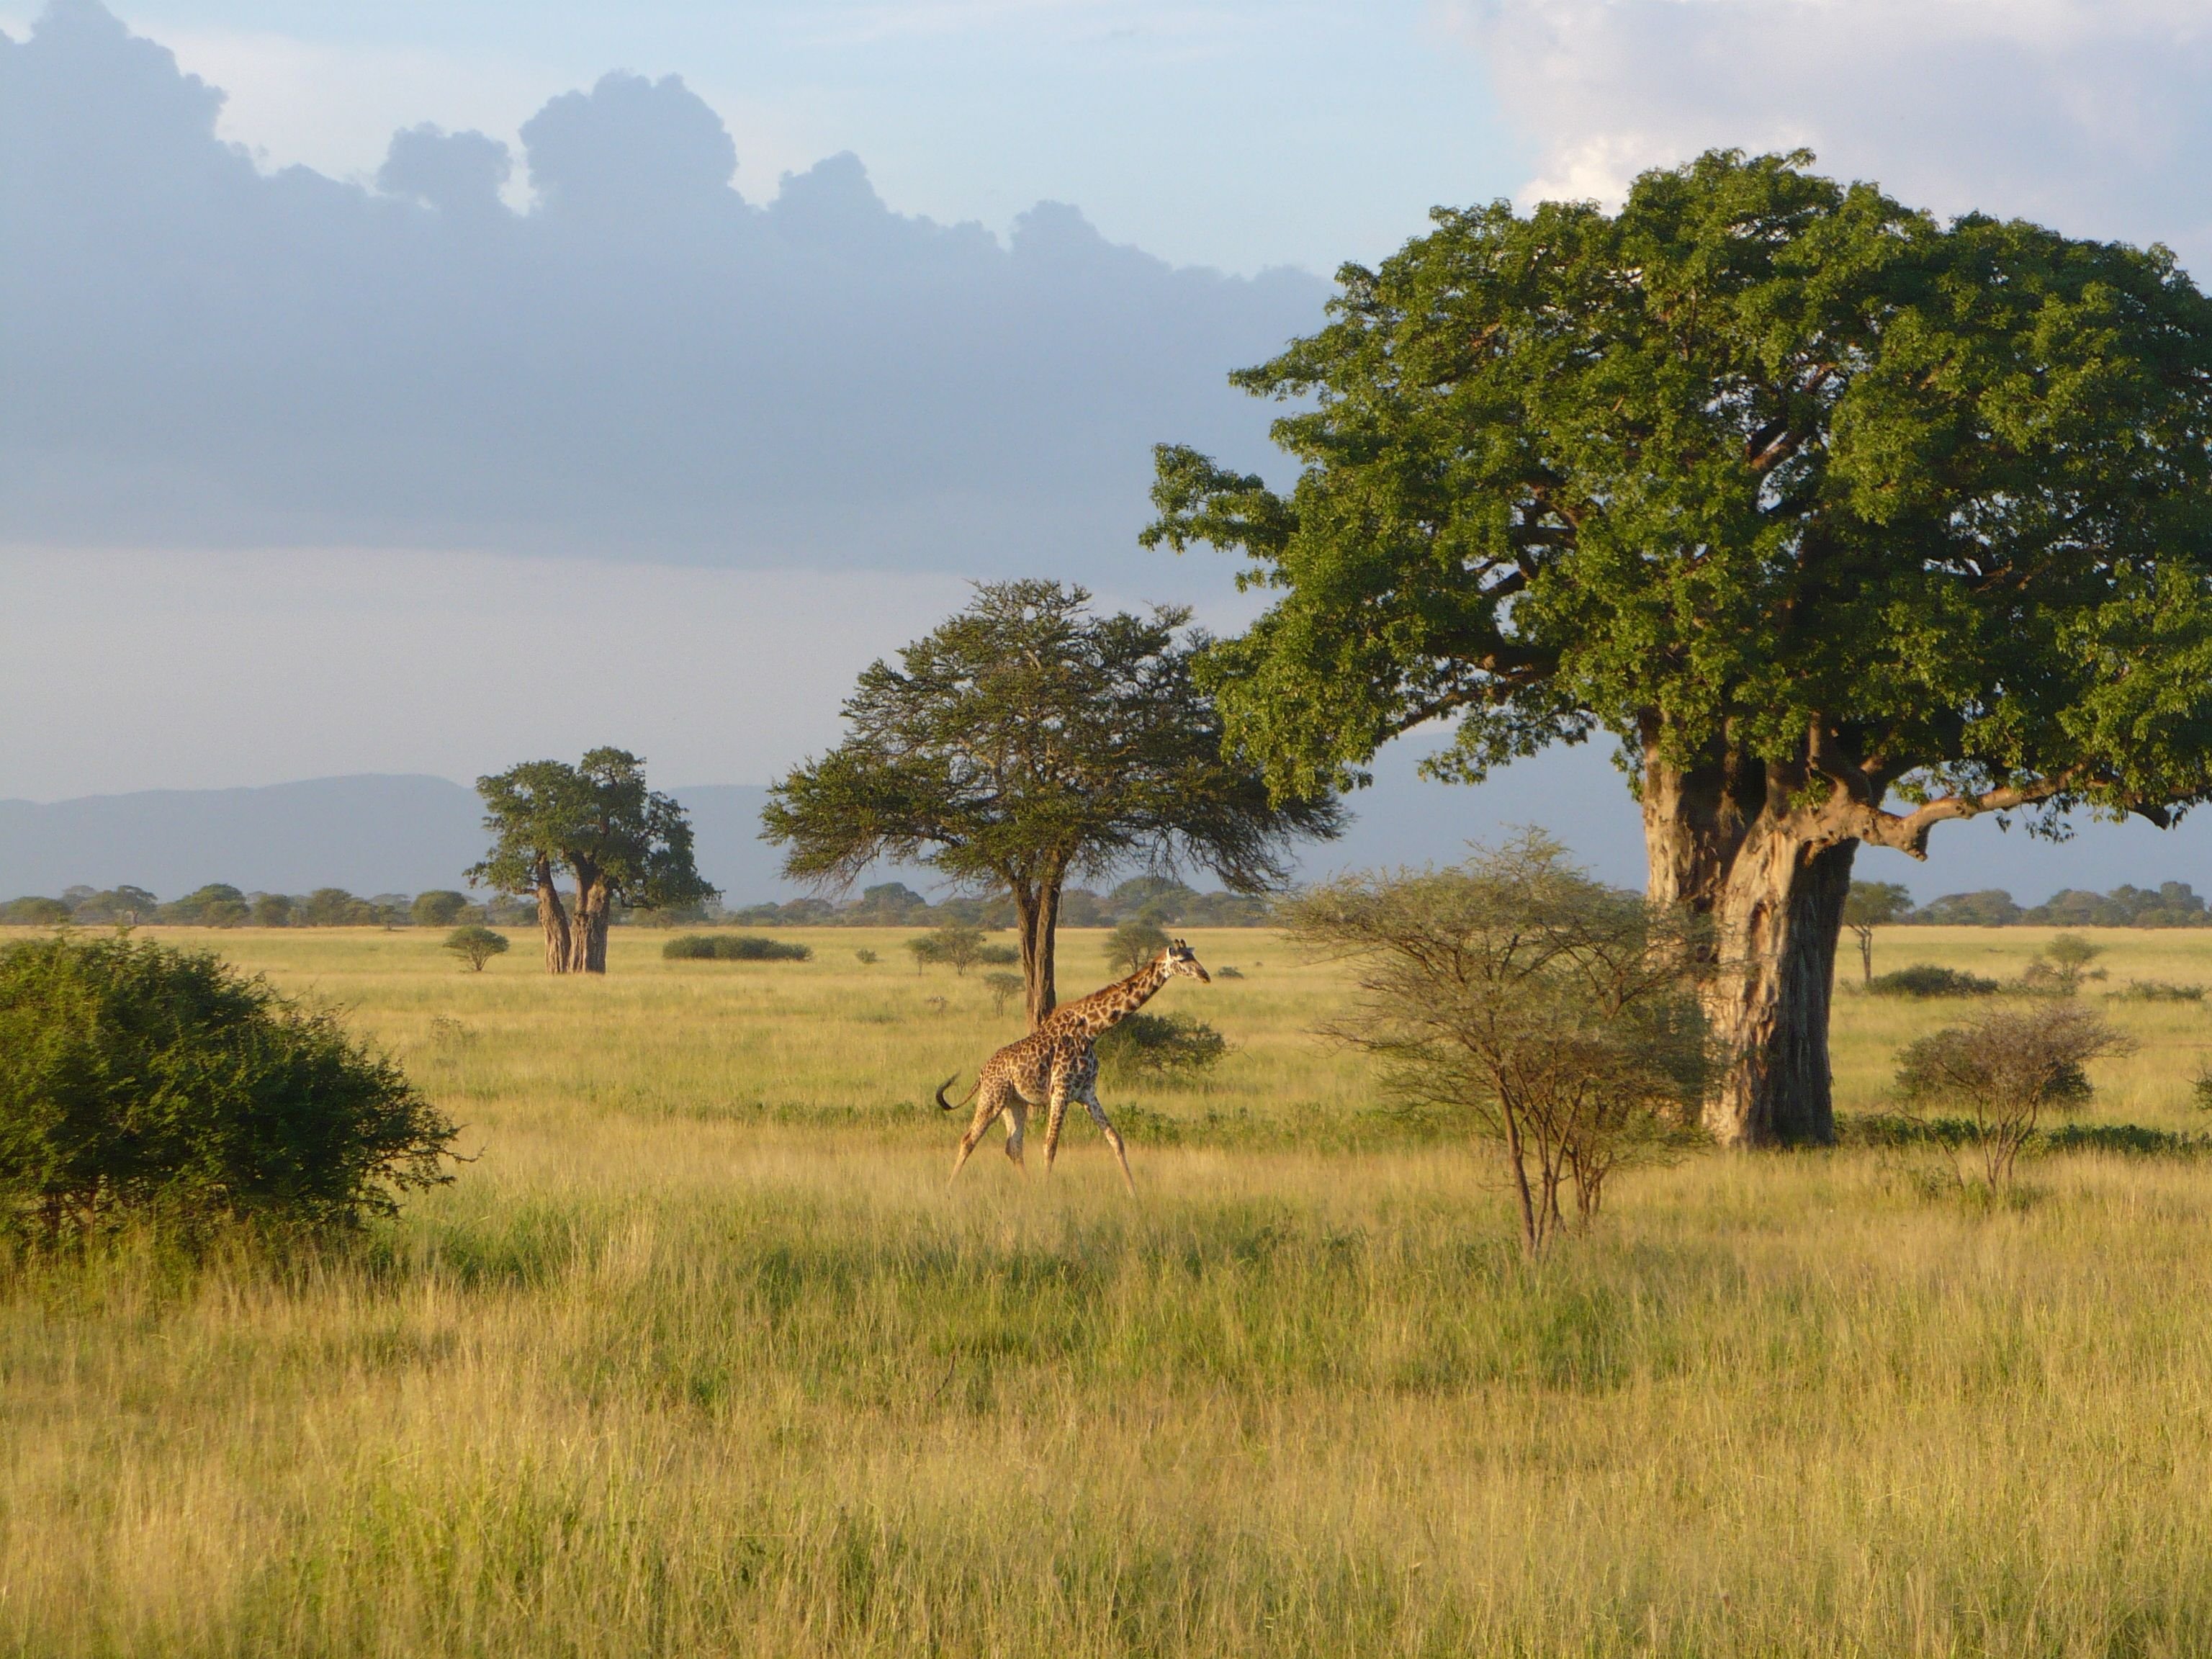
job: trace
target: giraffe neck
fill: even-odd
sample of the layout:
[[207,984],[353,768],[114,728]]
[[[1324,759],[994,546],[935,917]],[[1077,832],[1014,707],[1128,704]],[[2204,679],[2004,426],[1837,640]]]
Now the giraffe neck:
[[1091,1037],[1099,1036],[1143,1006],[1161,987],[1170,975],[1164,957],[1152,961],[1126,979],[1085,997],[1066,1010]]

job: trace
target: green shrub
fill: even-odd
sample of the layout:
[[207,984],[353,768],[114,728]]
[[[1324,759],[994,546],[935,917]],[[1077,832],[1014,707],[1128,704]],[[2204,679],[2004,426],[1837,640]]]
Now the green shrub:
[[992,995],[994,1016],[1002,1014],[1009,1000],[1024,994],[1026,988],[1025,982],[1021,975],[1005,972],[994,972],[985,976],[984,985]]
[[805,961],[811,958],[811,948],[802,944],[776,940],[757,935],[740,934],[732,935],[690,934],[672,939],[663,945],[663,957],[673,960],[777,961]]
[[193,1234],[230,1220],[315,1229],[344,1228],[395,1208],[397,1193],[443,1182],[440,1162],[456,1131],[391,1060],[353,1042],[330,1012],[305,1008],[214,957],[117,938],[83,942],[64,937],[0,948],[0,1224],[52,1237],[137,1219]]
[[67,902],[57,899],[33,896],[17,898],[0,906],[0,924],[22,926],[54,926],[68,921],[72,914]]
[[1990,995],[2000,989],[1997,981],[1955,969],[1928,964],[1916,964],[1872,978],[1865,988],[1870,994],[1920,999]]
[[457,928],[449,933],[441,947],[461,958],[472,971],[481,971],[492,957],[507,952],[512,945],[505,935],[483,927],[472,925]]
[[1143,919],[1122,922],[1108,935],[1102,946],[1110,965],[1132,975],[1158,956],[1170,944],[1169,935],[1155,923]]
[[1212,1067],[1228,1050],[1224,1037],[1211,1026],[1184,1015],[1158,1016],[1138,1012],[1128,1016],[1098,1038],[1095,1046],[1103,1074],[1120,1081],[1162,1080],[1176,1076],[1192,1076]]
[[2129,980],[2122,990],[2108,994],[2114,1000],[2153,1002],[2203,1002],[2207,988],[2201,984]]

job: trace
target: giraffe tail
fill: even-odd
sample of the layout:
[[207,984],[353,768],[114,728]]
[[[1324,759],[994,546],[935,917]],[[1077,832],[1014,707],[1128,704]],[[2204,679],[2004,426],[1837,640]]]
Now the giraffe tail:
[[939,1085],[935,1092],[936,1104],[941,1111],[951,1112],[973,1097],[980,1085],[981,1079],[957,1103],[948,1102],[945,1097],[945,1091],[957,1079],[957,1072]]

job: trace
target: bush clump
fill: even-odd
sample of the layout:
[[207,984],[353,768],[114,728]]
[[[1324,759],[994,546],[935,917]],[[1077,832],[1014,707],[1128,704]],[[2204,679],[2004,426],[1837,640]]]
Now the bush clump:
[[505,935],[487,927],[472,925],[454,929],[443,942],[441,947],[462,960],[471,971],[481,972],[491,957],[508,951],[512,944]]
[[1176,1077],[1190,1077],[1212,1068],[1227,1051],[1226,1039],[1210,1025],[1182,1014],[1158,1016],[1138,1012],[1127,1017],[1097,1039],[1095,1048],[1103,1074],[1120,1081],[1159,1081]]
[[664,945],[662,954],[666,960],[805,961],[811,959],[812,950],[805,945],[772,939],[763,936],[744,934],[728,935],[692,934],[669,939]]
[[1874,977],[1865,984],[1869,994],[1920,999],[1992,995],[2000,989],[1999,981],[1964,971],[1925,963],[1917,964]]
[[2173,982],[2154,980],[2129,980],[2121,990],[2107,994],[2112,1000],[2151,1002],[2203,1002],[2207,988],[2202,984]]
[[398,1192],[440,1184],[454,1127],[386,1058],[351,1040],[332,1014],[288,1000],[261,978],[246,978],[214,957],[120,938],[81,942],[67,936],[0,949],[0,1226],[49,1239],[137,1221],[191,1236],[233,1221],[316,1231],[345,1229],[394,1209]]

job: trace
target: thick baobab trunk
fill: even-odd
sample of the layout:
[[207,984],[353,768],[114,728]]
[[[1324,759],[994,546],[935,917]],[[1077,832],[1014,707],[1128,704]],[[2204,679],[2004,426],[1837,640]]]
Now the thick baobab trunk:
[[1705,994],[1708,1017],[1723,1057],[1721,1078],[1705,1108],[1706,1127],[1725,1145],[1747,1147],[1832,1142],[1834,1129],[1827,1038],[1834,964],[1856,841],[1828,832],[1790,795],[1790,780],[1777,779],[1756,762],[1729,757],[1688,769],[1668,768],[1648,748],[1643,799],[1652,897],[1686,904],[1711,919],[1714,969]]
[[1032,1030],[1056,1007],[1054,939],[1060,891],[1058,879],[1028,886],[1015,883],[1011,888],[1017,911],[1020,963],[1024,981],[1026,1015]]
[[549,973],[563,974],[570,971],[571,923],[555,885],[550,860],[541,856],[536,862],[533,873],[538,917],[544,940],[546,969]]
[[611,898],[605,881],[599,878],[596,872],[580,871],[574,916],[571,926],[570,972],[605,974],[606,970],[606,949]]
[[1857,842],[1849,840],[1823,847],[1757,829],[1729,869],[1716,916],[1721,962],[1708,994],[1708,1012],[1728,1056],[1719,1088],[1706,1107],[1706,1125],[1723,1144],[1747,1146],[1832,1143],[1835,1137],[1828,1036],[1835,960]]

